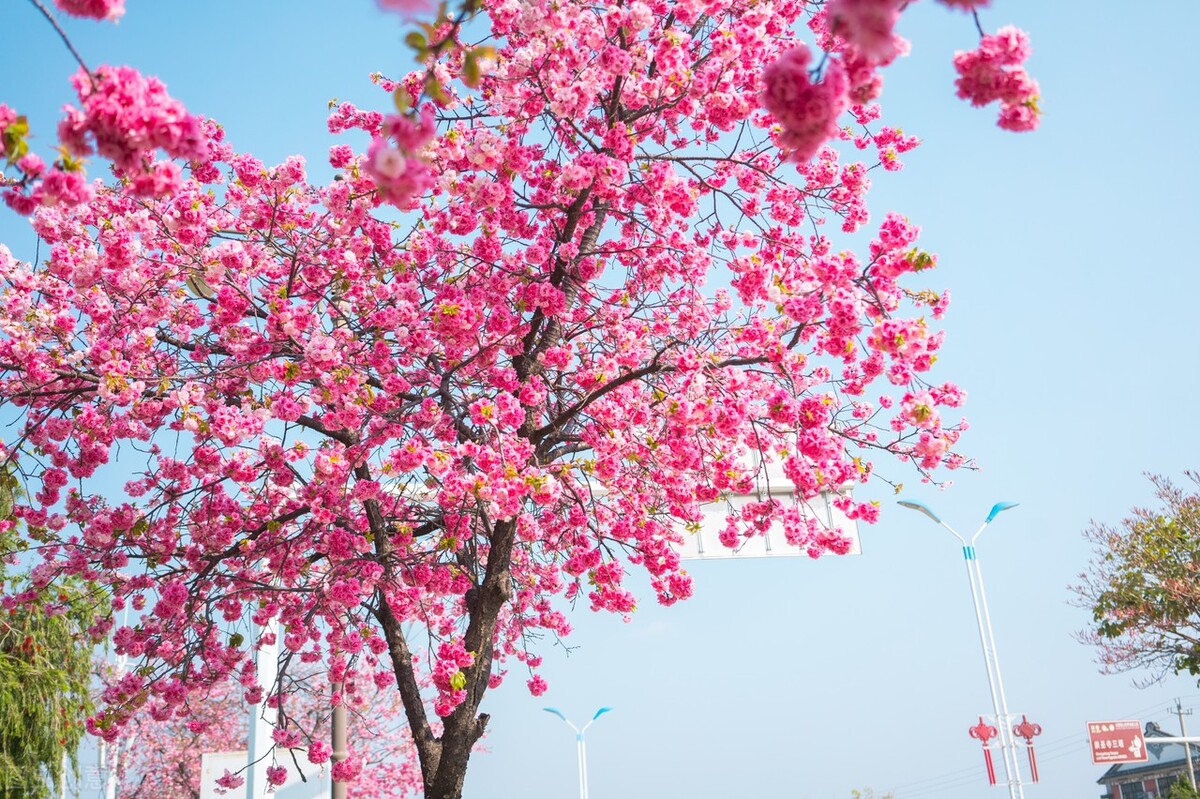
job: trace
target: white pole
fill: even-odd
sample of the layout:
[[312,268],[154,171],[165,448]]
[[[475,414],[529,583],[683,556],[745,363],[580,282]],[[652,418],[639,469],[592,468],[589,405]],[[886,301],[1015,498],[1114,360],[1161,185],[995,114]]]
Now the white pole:
[[1010,794],[1015,799],[1024,799],[1023,788],[1017,758],[1017,750],[1013,736],[1011,720],[1008,712],[999,661],[978,559],[974,559],[975,578],[977,582],[984,623],[986,627],[996,685],[995,689],[999,696],[1000,737],[1005,761],[1005,769],[1009,780]]
[[578,785],[580,799],[587,799],[586,770],[583,736],[577,731],[577,743]]
[[572,723],[562,712],[555,708],[547,707],[542,710],[557,716],[575,732],[577,747],[578,775],[578,785],[580,799],[588,799],[589,791],[587,781],[587,767],[585,734],[587,729],[602,715],[610,711],[610,707],[603,707],[597,710],[591,719],[581,728]]
[[[115,745],[111,754],[102,761],[106,769],[105,782],[105,799],[116,799],[117,784],[120,754],[120,745]],[[107,755],[106,746],[101,749]]]
[[[107,752],[107,747],[102,740],[100,749],[101,767],[105,769],[105,799],[116,799],[122,750],[131,751],[133,744],[133,738],[126,738],[114,741],[111,754]],[[128,659],[127,655],[119,655],[116,664],[116,672],[118,679],[126,673]],[[123,624],[128,626],[129,608],[127,604],[124,609]]]
[[[984,621],[986,617],[986,600],[983,594],[983,584],[976,585],[977,570],[972,568],[972,564],[979,566],[974,547],[964,541],[962,548],[962,558],[967,568],[967,583],[971,585],[971,604],[976,614],[976,624],[979,630],[979,648],[983,650],[983,659],[984,671],[988,672],[988,690],[991,696],[991,708],[996,717],[997,734],[1000,735],[1000,757],[1004,767],[1004,780],[1007,784],[1009,797],[1018,799],[1018,793],[1014,793],[1013,768],[1008,756],[1008,735],[1004,734],[1008,726],[1008,718],[1000,692],[997,688],[998,681],[994,669],[991,648],[996,644],[991,644]],[[962,541],[962,537],[944,521],[941,526],[947,529]]]
[[[348,758],[348,727],[344,695],[337,706],[332,709],[331,718],[331,740],[332,750],[331,761],[334,765]],[[331,799],[346,799],[348,792],[348,784],[341,780],[331,780]],[[344,683],[333,683],[332,691],[339,694],[343,693]]]
[[1018,752],[1005,697],[997,652],[979,563],[974,543],[997,514],[1012,507],[1015,503],[1002,502],[995,504],[984,522],[969,542],[922,503],[906,500],[897,503],[909,509],[919,511],[950,532],[962,545],[985,665],[993,707],[997,721],[1001,752],[1010,799],[1024,799],[1023,789],[1018,761]]
[[275,625],[271,623],[261,628],[251,624],[251,643],[257,647],[255,656],[257,679],[264,692],[263,701],[250,707],[246,799],[260,799],[267,796],[266,770],[271,764],[269,754],[273,746],[272,735],[277,718],[277,709],[268,706],[267,699],[274,690],[278,675],[278,643],[274,640],[269,644],[258,644],[262,636],[273,633]]

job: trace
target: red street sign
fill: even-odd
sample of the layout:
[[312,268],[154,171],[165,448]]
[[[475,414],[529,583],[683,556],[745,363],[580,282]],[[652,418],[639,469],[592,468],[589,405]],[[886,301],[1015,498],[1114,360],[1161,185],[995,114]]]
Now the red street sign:
[[1087,722],[1093,764],[1106,765],[1118,763],[1145,762],[1148,758],[1140,721],[1135,720]]

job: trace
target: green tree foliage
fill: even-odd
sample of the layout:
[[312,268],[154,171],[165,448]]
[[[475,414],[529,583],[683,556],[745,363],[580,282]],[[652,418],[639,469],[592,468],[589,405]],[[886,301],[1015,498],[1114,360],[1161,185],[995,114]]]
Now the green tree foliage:
[[1084,533],[1097,546],[1089,570],[1074,589],[1083,605],[1092,609],[1094,624],[1080,636],[1100,649],[1099,659],[1106,672],[1148,667],[1160,677],[1171,671],[1200,675],[1200,475],[1188,473],[1191,491],[1185,491],[1162,477],[1151,477],[1160,506],[1154,509],[1136,508],[1117,526],[1095,523]]
[[1165,794],[1165,799],[1200,799],[1200,793],[1193,789],[1186,778],[1179,780],[1173,784],[1167,794]]
[[0,674],[0,799],[44,799],[57,794],[64,778],[64,753],[74,769],[77,749],[85,731],[83,722],[92,709],[90,694],[92,648],[84,633],[91,622],[90,602],[85,587],[75,584],[58,584],[49,596],[32,585],[26,576],[8,574],[20,561],[21,539],[17,536],[11,518],[13,497],[17,490],[11,473],[0,472],[0,551],[5,555],[0,564]]

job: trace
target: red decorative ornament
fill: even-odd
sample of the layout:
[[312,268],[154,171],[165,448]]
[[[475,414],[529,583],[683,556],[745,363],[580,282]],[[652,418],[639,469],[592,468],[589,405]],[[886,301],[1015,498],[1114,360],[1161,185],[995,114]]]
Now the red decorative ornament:
[[971,727],[968,731],[971,737],[980,740],[983,747],[986,768],[990,786],[996,784],[996,778],[993,760],[988,741],[999,733],[996,727],[986,724],[980,715],[978,725]]
[[1021,723],[1013,726],[1013,732],[1017,737],[1025,738],[1032,782],[1037,783],[1039,778],[1035,752],[1033,745],[1033,737],[1042,734],[1042,729],[1040,725],[1029,722],[1024,714]]

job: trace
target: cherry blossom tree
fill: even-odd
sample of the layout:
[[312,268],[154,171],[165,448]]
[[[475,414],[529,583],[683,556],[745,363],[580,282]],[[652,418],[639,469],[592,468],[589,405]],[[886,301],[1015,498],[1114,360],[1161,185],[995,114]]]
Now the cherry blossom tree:
[[[289,697],[306,689],[352,705],[366,685],[395,688],[404,709],[426,797],[460,797],[469,755],[489,722],[479,703],[516,668],[535,696],[545,690],[536,642],[570,633],[565,606],[584,597],[593,610],[632,614],[629,569],[644,571],[656,600],[669,605],[693,592],[673,546],[732,494],[752,492],[772,462],[794,486],[799,504],[759,500],[729,511],[720,536],[727,547],[774,526],[813,556],[845,552],[850,541],[803,511],[804,501],[872,479],[882,457],[924,477],[965,462],[953,448],[965,424],[947,417],[965,398],[955,384],[931,377],[949,293],[918,285],[937,258],[917,245],[918,227],[898,212],[872,222],[866,200],[872,177],[898,169],[918,139],[883,122],[881,70],[909,47],[895,31],[902,0],[634,0],[601,6],[570,0],[473,0],[417,26],[406,39],[421,67],[396,79],[376,75],[388,113],[341,104],[330,114],[332,182],[313,185],[299,156],[271,166],[235,149],[216,122],[191,115],[161,82],[126,66],[80,66],[52,163],[30,149],[28,121],[0,104],[7,205],[30,218],[50,257],[31,265],[0,246],[0,402],[18,421],[0,454],[29,487],[3,524],[21,530],[39,553],[38,586],[77,576],[102,588],[112,609],[91,629],[137,665],[104,691],[90,730],[112,740],[139,717],[187,717],[196,697],[236,682],[246,702],[281,706],[276,742],[321,763],[331,752],[301,717],[288,715]],[[1020,66],[1030,50],[1023,32],[980,30],[979,49],[956,56],[958,94],[976,105],[999,103],[1001,127],[1026,131],[1038,122],[1037,87]],[[56,0],[60,10],[103,20],[122,14],[122,0]],[[282,644],[278,680],[260,685],[253,654],[269,641]],[[851,519],[874,522],[878,506],[843,492],[836,502]],[[364,754],[354,751],[331,767],[339,783],[362,775]],[[112,180],[88,182],[87,159],[111,164]],[[837,236],[871,231],[862,253],[837,245]],[[982,0],[943,0],[976,19]],[[465,42],[468,22],[488,29],[485,44]],[[419,17],[412,3],[380,3]]]
[[[195,798],[200,797],[201,753],[246,750],[249,715],[237,684],[226,681],[188,700],[186,712],[162,722],[143,713],[132,718],[106,750],[118,774],[117,796],[123,799]],[[349,795],[366,799],[402,799],[420,792],[421,780],[397,694],[392,686],[370,687],[354,694],[358,701],[352,724],[354,738],[362,743],[363,768]],[[318,743],[329,739],[328,698],[302,692],[289,699],[296,707],[290,716]],[[302,755],[296,758],[306,778],[315,779],[323,766],[310,765]],[[286,766],[294,753],[283,750],[274,752],[274,765]]]

